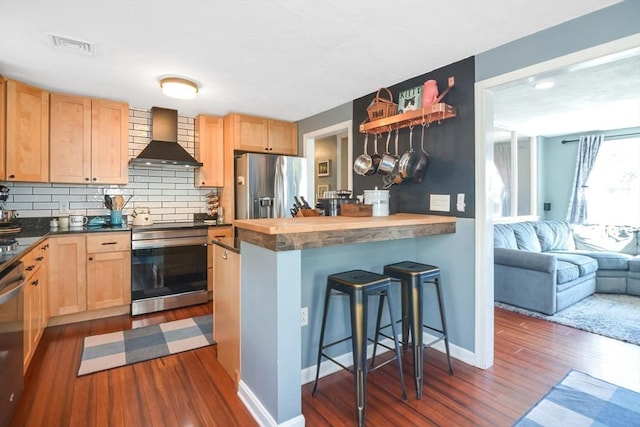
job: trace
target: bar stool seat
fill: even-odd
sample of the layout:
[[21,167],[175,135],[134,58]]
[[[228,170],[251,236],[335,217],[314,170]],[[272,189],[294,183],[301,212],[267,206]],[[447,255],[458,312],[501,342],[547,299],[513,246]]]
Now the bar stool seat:
[[[418,400],[422,398],[423,378],[423,351],[425,347],[430,347],[440,341],[444,340],[450,375],[454,373],[450,354],[445,312],[440,284],[441,280],[439,267],[410,261],[404,261],[384,266],[384,274],[401,281],[402,306],[402,336],[403,348],[407,349],[408,337],[410,332],[414,367],[414,381]],[[435,284],[439,308],[441,324],[440,328],[429,326],[423,323],[423,286],[427,283]],[[438,338],[426,344],[423,341],[423,328],[438,333]]]
[[[395,330],[396,323],[390,299],[391,277],[362,270],[354,270],[335,274],[327,276],[327,283],[318,353],[316,377],[312,394],[315,398],[317,390],[320,366],[322,357],[332,361],[353,374],[356,398],[356,414],[359,427],[364,425],[367,372],[376,369],[393,360],[397,360],[403,401],[407,400],[402,369],[399,343]],[[367,346],[369,341],[374,341],[367,336],[368,300],[370,296],[379,296],[377,327],[379,327],[383,309],[383,303],[386,298],[393,332],[395,348],[395,357],[375,367],[367,368]],[[331,296],[340,294],[348,296],[350,301],[351,336],[325,345],[324,338]],[[349,369],[325,353],[326,349],[350,339],[352,343],[353,363],[353,368]],[[392,348],[380,343],[380,345],[392,350]],[[376,329],[376,339],[378,334]]]

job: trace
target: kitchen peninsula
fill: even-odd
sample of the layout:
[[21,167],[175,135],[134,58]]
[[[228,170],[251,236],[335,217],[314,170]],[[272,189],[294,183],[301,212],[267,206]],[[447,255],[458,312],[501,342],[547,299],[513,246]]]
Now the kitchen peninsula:
[[[436,235],[456,233],[456,217],[400,213],[386,217],[316,217],[246,220],[235,221],[241,246],[241,369],[239,394],[256,418],[267,425],[303,426],[305,421],[301,412],[301,385],[314,376],[319,336],[323,298],[327,275],[353,269],[360,269],[381,272],[383,265],[404,260],[429,261],[420,257],[418,242]],[[339,301],[331,309],[332,326],[327,328],[327,336],[342,337],[349,334],[348,306]],[[308,326],[301,327],[301,307],[308,307]],[[336,356],[348,353],[350,349],[345,341],[344,346],[336,346]],[[399,290],[393,298],[399,303]]]

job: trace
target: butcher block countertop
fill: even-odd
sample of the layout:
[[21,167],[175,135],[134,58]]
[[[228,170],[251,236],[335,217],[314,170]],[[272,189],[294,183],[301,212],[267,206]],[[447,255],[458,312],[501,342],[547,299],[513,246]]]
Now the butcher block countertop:
[[350,217],[342,216],[241,220],[236,220],[234,224],[238,230],[239,239],[274,251],[282,251],[324,247],[334,245],[392,240],[442,234],[455,233],[456,218],[448,216],[401,213],[383,217]]

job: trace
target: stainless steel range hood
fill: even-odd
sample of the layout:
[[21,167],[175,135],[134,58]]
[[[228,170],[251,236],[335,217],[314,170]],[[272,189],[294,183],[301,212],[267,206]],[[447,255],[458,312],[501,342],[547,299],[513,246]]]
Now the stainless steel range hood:
[[175,167],[195,168],[203,166],[203,163],[199,162],[184,149],[177,141],[177,132],[178,114],[177,110],[154,107],[151,110],[151,116],[152,136],[151,141],[137,157],[130,160],[130,165],[138,166]]

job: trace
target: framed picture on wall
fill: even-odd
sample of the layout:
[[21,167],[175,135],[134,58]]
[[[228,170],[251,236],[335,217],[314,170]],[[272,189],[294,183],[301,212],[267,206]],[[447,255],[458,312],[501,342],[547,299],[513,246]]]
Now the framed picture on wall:
[[330,160],[320,160],[322,161],[318,161],[318,176],[321,177],[325,177],[330,176]]
[[328,184],[319,184],[321,185],[317,185],[317,197],[319,198],[323,198],[325,193],[326,192],[330,190],[330,185]]

